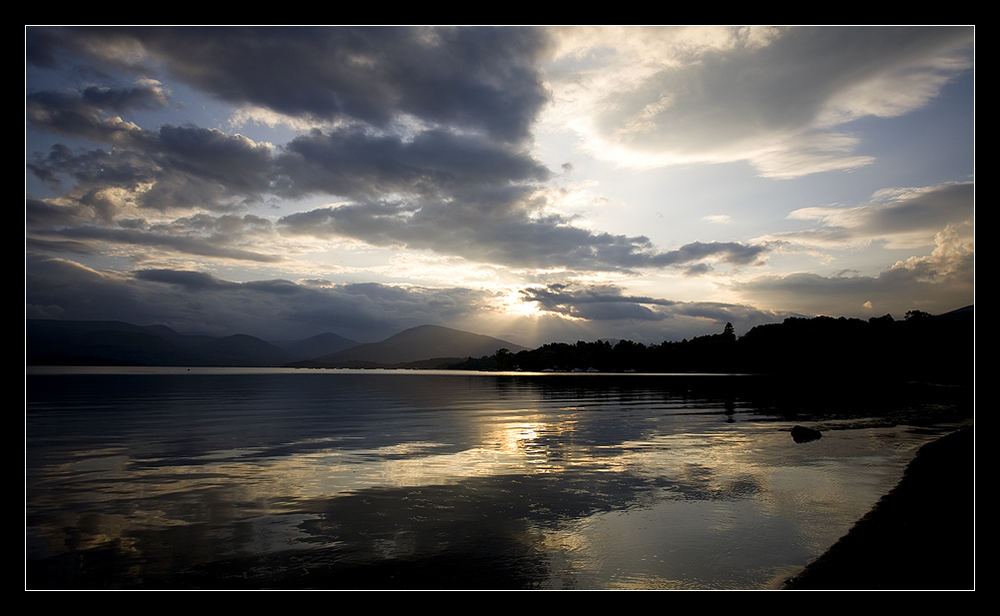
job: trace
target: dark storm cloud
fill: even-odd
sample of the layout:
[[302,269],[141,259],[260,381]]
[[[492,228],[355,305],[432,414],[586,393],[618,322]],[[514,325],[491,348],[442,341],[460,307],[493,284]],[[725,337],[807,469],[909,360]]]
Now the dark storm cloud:
[[200,272],[157,269],[141,270],[135,273],[134,277],[139,280],[162,283],[174,286],[190,292],[222,291],[236,288],[236,284],[223,281],[209,274]]
[[708,258],[717,258],[725,262],[736,265],[746,265],[755,263],[767,252],[768,248],[762,245],[747,245],[734,242],[694,242],[685,245],[676,250],[659,254],[652,258],[652,263],[656,265],[678,265],[690,263]]
[[162,283],[171,285],[181,290],[192,293],[225,292],[240,290],[272,295],[293,295],[301,292],[305,293],[304,288],[290,281],[280,280],[251,281],[243,283],[236,283],[222,280],[210,274],[194,271],[159,269],[137,270],[133,276],[138,280]]
[[789,316],[798,316],[797,314],[785,311],[781,312],[762,310],[750,305],[703,301],[696,302],[678,302],[673,309],[674,314],[711,320],[720,323],[731,322],[737,325],[738,330],[744,331],[755,325],[779,321]]
[[267,253],[235,245],[232,232],[222,241],[186,230],[176,235],[127,225],[138,209],[231,211],[267,199],[327,195],[348,203],[285,216],[278,224],[284,232],[319,237],[348,237],[381,246],[401,246],[514,267],[625,271],[641,268],[678,267],[693,275],[707,270],[709,261],[741,266],[759,262],[767,247],[730,242],[690,243],[672,251],[658,252],[647,237],[602,233],[576,227],[571,219],[551,212],[540,184],[553,174],[530,155],[523,139],[545,99],[536,64],[544,47],[545,30],[527,28],[68,28],[30,32],[28,44],[40,46],[28,61],[43,63],[62,55],[116,69],[129,68],[144,76],[159,65],[196,87],[232,103],[257,105],[290,115],[349,121],[296,137],[283,146],[273,147],[215,129],[165,125],[154,131],[118,120],[111,112],[151,105],[164,93],[151,80],[137,81],[148,88],[86,88],[72,94],[34,93],[34,127],[89,138],[102,138],[113,148],[75,150],[62,143],[29,157],[28,169],[52,189],[69,179],[73,184],[52,212],[37,206],[36,214],[80,219],[61,229],[28,227],[39,239],[129,242],[196,255],[267,261]]
[[160,269],[141,270],[130,274],[115,274],[95,271],[65,259],[29,257],[26,281],[28,317],[75,319],[115,319],[140,324],[163,323],[181,332],[222,334],[245,333],[271,339],[292,339],[329,331],[360,341],[380,340],[406,328],[428,323],[452,323],[489,303],[491,296],[488,292],[460,288],[434,289],[415,287],[396,287],[372,283],[316,287],[283,280],[231,282],[203,272]]
[[28,63],[45,68],[55,68],[58,64],[57,58],[66,47],[66,42],[59,30],[45,28],[27,27],[25,31],[25,57]]
[[63,143],[52,145],[47,153],[33,152],[26,165],[35,177],[55,188],[65,178],[75,181],[74,194],[81,195],[109,188],[119,188],[134,192],[133,201],[140,206],[167,209],[174,207],[231,207],[234,198],[255,199],[269,188],[271,161],[269,148],[240,136],[192,126],[163,126],[157,130],[147,130],[116,115],[135,109],[149,109],[167,106],[166,92],[158,82],[144,78],[135,86],[127,88],[91,87],[69,92],[37,91],[26,95],[26,111],[29,128],[112,145],[113,149],[74,149]]
[[645,297],[623,295],[621,289],[615,285],[575,286],[555,282],[544,288],[529,288],[521,291],[524,301],[535,302],[543,310],[573,317],[594,320],[636,319],[643,320],[660,320],[669,316],[665,312],[652,310],[647,306],[673,306],[676,302]]
[[55,187],[63,177],[76,181],[73,193],[83,198],[110,187],[125,189],[135,205],[163,210],[181,208],[230,209],[241,203],[259,200],[273,193],[287,198],[321,193],[362,200],[387,195],[458,197],[461,191],[484,203],[495,202],[506,187],[548,179],[549,171],[532,157],[517,148],[470,135],[456,135],[441,131],[426,131],[409,140],[352,129],[325,134],[317,131],[297,138],[273,154],[270,148],[237,135],[228,135],[217,130],[167,125],[154,132],[136,128],[117,140],[111,153],[100,149],[77,151],[58,143],[46,154],[34,153],[27,166],[35,176]]
[[101,241],[129,245],[133,247],[144,246],[170,250],[185,254],[267,263],[281,261],[283,257],[225,245],[209,237],[181,236],[133,229],[90,226],[79,226],[59,231],[59,236],[68,239]]
[[509,142],[524,138],[547,96],[535,62],[546,47],[546,32],[536,28],[406,28],[402,27],[252,28],[156,28],[28,28],[28,62],[51,67],[57,57],[87,56],[109,65],[138,67],[155,62],[163,63],[172,75],[228,103],[257,105],[288,115],[328,121],[351,119],[384,129],[407,116],[438,126],[453,126],[482,131]]
[[[537,79],[531,67],[541,44],[541,32],[515,29],[325,29],[259,30],[155,29],[142,31],[141,42],[132,29],[72,29],[38,32],[39,58],[53,58],[59,44],[81,57],[120,68],[127,58],[158,58],[197,85],[228,100],[263,105],[286,113],[347,114],[370,123],[305,134],[274,150],[238,136],[192,126],[165,126],[153,131],[117,121],[107,113],[132,101],[126,92],[89,90],[70,96],[41,92],[33,96],[34,127],[113,143],[113,149],[74,150],[63,143],[29,157],[28,166],[33,175],[55,189],[68,180],[74,183],[57,210],[62,216],[111,225],[127,208],[231,210],[272,196],[292,198],[321,194],[359,202],[338,212],[347,235],[381,245],[400,242],[400,233],[385,229],[386,208],[395,213],[424,212],[418,227],[405,233],[416,246],[448,245],[457,239],[423,237],[438,220],[461,208],[461,217],[476,227],[475,216],[485,215],[515,233],[514,226],[534,230],[509,203],[518,202],[525,184],[547,180],[551,173],[514,141],[497,139],[497,134],[523,136],[541,101],[516,103]],[[402,114],[418,118],[408,137],[373,129]],[[269,60],[248,71],[245,67],[266,47]],[[487,85],[489,104],[465,95]],[[403,200],[391,206],[361,205],[388,196]],[[54,123],[66,109],[85,109],[88,113]],[[229,73],[230,62],[239,63],[229,81],[209,77]],[[430,197],[440,204],[459,204],[441,211],[427,204]],[[433,126],[446,124],[474,132],[454,132]],[[519,218],[509,223],[498,220],[507,212]],[[274,80],[292,80],[284,88],[268,82]],[[454,106],[457,100],[469,105],[467,111]],[[365,97],[365,103],[351,100],[354,95]],[[101,100],[112,106],[102,111]]]
[[50,251],[98,252],[101,245],[112,246],[112,251],[122,254],[125,249],[135,258],[145,258],[150,248],[182,254],[261,263],[271,263],[283,260],[283,256],[262,252],[259,248],[267,246],[266,242],[252,239],[266,239],[271,229],[270,222],[255,216],[225,216],[215,217],[203,214],[177,219],[169,223],[150,224],[142,218],[122,219],[112,226],[90,224],[87,214],[78,205],[58,206],[37,200],[29,200],[26,205],[26,219],[28,223],[28,250],[32,252]]
[[162,88],[157,82],[147,81],[133,87],[117,88],[91,86],[79,91],[65,92],[44,91],[29,93],[26,98],[26,117],[33,127],[61,134],[83,137],[101,142],[115,142],[125,138],[136,126],[128,124],[115,114],[123,114],[130,110],[162,108],[166,106],[167,100]]
[[684,268],[683,271],[686,276],[693,277],[704,275],[712,271],[713,269],[708,263],[697,263]]
[[30,237],[26,239],[25,245],[26,253],[31,254],[58,254],[67,253],[79,255],[97,255],[101,254],[100,248],[96,243],[68,240],[50,240]]
[[685,302],[645,296],[627,295],[617,285],[597,285],[554,283],[543,288],[535,287],[523,289],[521,294],[524,301],[537,303],[542,310],[566,316],[594,321],[632,320],[637,321],[659,321],[684,317],[706,319],[722,324],[729,322],[741,324],[745,328],[760,323],[771,322],[777,317],[775,313],[760,310],[750,306],[715,302]]
[[706,259],[716,259],[739,266],[754,262],[768,250],[765,246],[750,246],[737,243],[691,243],[671,252],[657,253],[648,238],[598,233],[572,226],[563,216],[538,214],[540,206],[529,188],[513,188],[509,190],[494,192],[495,200],[475,202],[476,194],[447,203],[433,201],[400,203],[374,202],[323,208],[287,216],[278,221],[278,226],[288,232],[323,237],[342,235],[381,245],[398,245],[464,257],[473,261],[502,264],[513,267],[559,267],[581,270],[629,270],[634,268],[684,266]]
[[111,187],[122,187],[133,189],[138,185],[155,178],[156,168],[154,162],[147,154],[129,150],[118,149],[112,152],[101,149],[81,149],[75,150],[64,144],[54,144],[45,155],[37,151],[30,155],[26,164],[27,169],[36,177],[53,187],[60,187],[64,178],[72,179],[76,184],[75,191],[79,193]]
[[124,316],[135,317],[140,321],[147,321],[156,307],[137,300],[134,292],[128,287],[123,276],[98,272],[70,260],[53,258],[41,258],[28,254],[26,258],[25,285],[25,309],[27,318],[45,318],[79,320],[123,319]]
[[403,329],[429,323],[436,324],[452,324],[477,312],[491,303],[493,297],[490,292],[465,288],[444,288],[402,287],[373,283],[356,283],[309,289],[308,294],[312,301],[298,301],[281,312],[281,317],[295,323],[307,324],[315,328],[322,326],[328,329],[337,324],[355,335],[342,334],[357,340],[373,340],[388,336]]
[[[215,216],[203,213],[199,213],[189,217],[179,218],[167,224],[156,224],[151,228],[177,233],[189,233],[193,232],[206,233],[211,233],[214,237],[227,239],[239,237],[245,234],[257,232],[268,232],[272,227],[272,223],[268,220],[258,216],[247,214],[242,216],[229,214]],[[124,224],[129,221],[120,221]],[[140,224],[141,220],[134,223]]]
[[35,176],[52,185],[58,185],[60,178],[70,178],[76,183],[69,196],[82,200],[110,188],[122,189],[128,193],[128,199],[136,205],[161,210],[180,208],[231,209],[245,202],[259,200],[269,189],[272,164],[270,149],[238,135],[228,135],[218,130],[166,125],[154,132],[135,127],[119,134],[114,141],[116,147],[109,152],[101,149],[74,151],[62,144],[54,145],[45,156],[37,152],[30,157],[27,166]]
[[[629,240],[607,236],[594,240],[589,233],[564,225],[564,221],[528,219],[538,206],[530,197],[534,189],[520,182],[547,179],[548,171],[535,160],[511,146],[493,144],[481,138],[429,131],[411,140],[352,131],[329,134],[315,133],[295,139],[275,158],[268,149],[243,138],[204,128],[166,126],[154,133],[137,129],[112,150],[71,151],[67,146],[55,146],[44,156],[36,154],[27,165],[35,175],[53,184],[65,176],[76,182],[58,207],[36,199],[34,222],[53,217],[111,224],[129,205],[164,210],[175,208],[231,209],[244,202],[261,199],[270,190],[282,195],[297,196],[314,193],[337,194],[353,198],[393,194],[408,197],[407,201],[392,203],[365,203],[292,215],[283,221],[291,228],[327,237],[332,231],[379,245],[398,243],[475,258],[507,260],[525,252],[527,241],[556,242],[555,251],[573,250],[586,268],[605,253],[621,253]],[[195,250],[185,239],[173,243],[193,254],[211,254],[206,247]],[[77,238],[97,232],[92,229],[64,230],[63,234]],[[152,238],[115,231],[118,240]],[[504,247],[497,240],[515,244]]]
[[181,127],[168,125],[161,128],[145,147],[147,151],[156,151],[163,162],[172,168],[213,181],[225,184],[231,191],[244,194],[253,194],[267,189],[267,174],[270,170],[271,158],[269,146],[259,144],[239,135],[230,135],[218,130],[186,126]]
[[27,198],[25,204],[25,222],[29,229],[49,228],[59,226],[79,223],[90,217],[89,215],[81,215],[79,208],[58,206],[44,200]]
[[435,201],[394,203],[376,202],[325,208],[288,216],[277,223],[289,232],[313,235],[319,237],[340,235],[357,238],[378,245],[398,245],[464,257],[473,261],[503,264],[516,267],[570,266],[585,269],[621,269],[623,258],[635,262],[638,251],[647,247],[647,239],[593,233],[567,225],[565,220],[556,216],[533,218],[537,205],[533,203],[530,188],[503,190],[496,200],[473,200],[484,195],[473,195],[447,203]]
[[326,134],[317,131],[292,139],[277,160],[278,173],[287,183],[284,192],[291,195],[322,193],[361,198],[393,193],[422,194],[441,194],[463,187],[487,187],[515,182],[546,180],[550,174],[546,168],[527,154],[510,146],[473,135],[458,135],[439,130],[424,131],[408,141],[397,135],[376,135],[357,129],[344,129]]

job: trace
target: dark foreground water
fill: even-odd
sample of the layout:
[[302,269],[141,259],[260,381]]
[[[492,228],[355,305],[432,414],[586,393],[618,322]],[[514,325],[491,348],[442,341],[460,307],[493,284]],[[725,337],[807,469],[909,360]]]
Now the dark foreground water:
[[[895,483],[919,446],[968,419],[944,391],[844,393],[849,384],[793,388],[747,376],[519,375],[461,373],[176,369],[32,370],[26,376],[26,587],[31,588],[350,588],[737,589],[773,587],[827,549]],[[797,444],[789,433],[794,424],[823,430],[821,439]]]

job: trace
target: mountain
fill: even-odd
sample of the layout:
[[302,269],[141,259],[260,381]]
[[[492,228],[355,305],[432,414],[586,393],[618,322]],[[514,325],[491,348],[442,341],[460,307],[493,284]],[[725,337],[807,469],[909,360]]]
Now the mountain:
[[342,350],[357,345],[354,341],[329,333],[298,341],[291,341],[276,345],[255,337],[242,334],[220,337],[181,334],[163,325],[142,326],[116,321],[70,321],[29,319],[26,323],[26,365],[115,365],[184,366],[280,366],[290,362]]
[[377,343],[362,344],[355,347],[307,361],[293,364],[302,367],[341,367],[367,365],[396,365],[434,358],[463,358],[491,355],[501,348],[506,348],[512,352],[526,350],[522,346],[492,337],[434,325],[425,325],[406,330]]
[[256,337],[244,335],[220,337],[180,334],[162,325],[142,326],[116,321],[83,321],[27,320],[26,325],[26,363],[30,365],[156,365],[219,366],[268,366],[281,365],[291,358],[285,351]]
[[[494,338],[439,326],[423,326],[407,330],[378,343],[359,345],[353,341],[329,332],[302,340],[271,343],[255,337],[242,334],[220,337],[181,334],[163,325],[141,326],[119,321],[70,321],[29,319],[26,323],[26,365],[134,365],[157,366],[280,366],[284,365],[372,367],[403,364],[423,365],[428,360],[439,358],[429,364],[435,366],[443,362],[440,358],[464,358],[493,354],[497,349],[506,347],[513,352],[525,349],[521,346]],[[312,356],[319,359],[303,362]]]
[[335,353],[358,345],[358,342],[332,333],[325,333],[302,340],[282,342],[274,342],[275,345],[283,349],[291,356],[299,359],[312,358]]
[[952,311],[935,316],[934,318],[941,320],[959,321],[964,320],[974,319],[974,305],[970,305]]

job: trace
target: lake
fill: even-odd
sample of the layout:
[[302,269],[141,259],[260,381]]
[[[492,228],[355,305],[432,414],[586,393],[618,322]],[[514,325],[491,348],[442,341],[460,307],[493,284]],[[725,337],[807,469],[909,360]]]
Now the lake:
[[[949,391],[853,391],[848,382],[798,388],[746,375],[619,375],[201,368],[29,368],[26,379],[26,588],[619,589],[771,589],[826,550],[895,485],[918,447],[972,418]],[[795,424],[822,430],[820,439],[796,444],[789,432]]]

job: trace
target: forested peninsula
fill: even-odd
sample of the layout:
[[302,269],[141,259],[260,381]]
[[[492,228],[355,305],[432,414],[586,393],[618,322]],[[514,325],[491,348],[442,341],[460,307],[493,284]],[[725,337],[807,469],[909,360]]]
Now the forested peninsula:
[[722,332],[679,341],[648,345],[627,340],[546,344],[534,349],[515,352],[502,348],[492,355],[468,359],[450,366],[454,369],[545,371],[636,372],[713,372],[771,374],[781,375],[846,373],[882,378],[899,377],[970,385],[974,372],[974,308],[970,306],[941,315],[932,315],[912,309],[902,321],[887,315],[866,320],[840,317],[789,318],[780,323],[756,326],[739,338],[729,323]]

